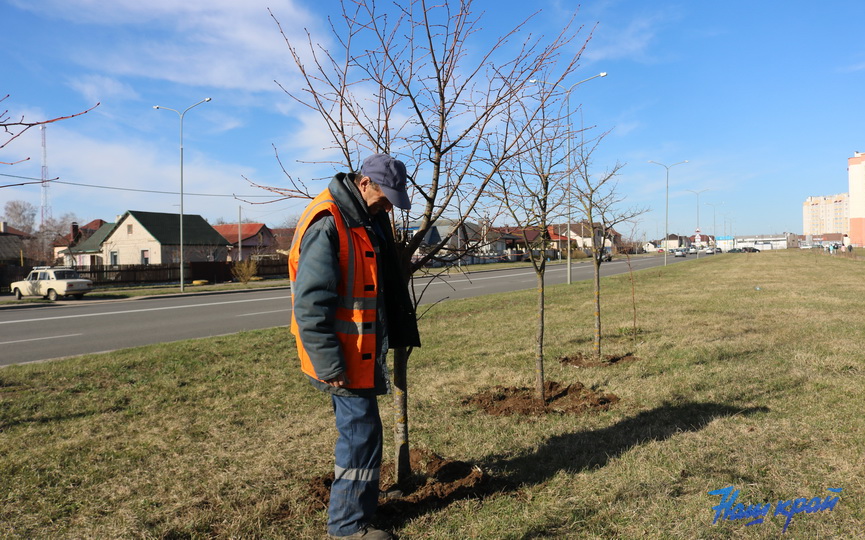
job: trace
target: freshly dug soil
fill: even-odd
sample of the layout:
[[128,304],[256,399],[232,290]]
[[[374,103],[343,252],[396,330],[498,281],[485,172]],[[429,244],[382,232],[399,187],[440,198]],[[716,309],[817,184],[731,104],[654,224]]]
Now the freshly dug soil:
[[564,365],[579,367],[607,367],[623,363],[626,363],[640,360],[640,358],[629,354],[619,356],[611,355],[605,355],[600,362],[592,356],[588,356],[582,353],[577,353],[572,356],[564,356],[557,359]]
[[[479,467],[468,462],[446,459],[428,450],[410,449],[412,476],[400,486],[395,483],[394,463],[385,463],[381,470],[381,494],[374,524],[384,528],[397,528],[412,519],[448,505],[457,500],[485,498],[509,488],[506,481],[492,477]],[[546,405],[537,401],[533,389],[498,386],[463,400],[463,405],[474,405],[493,415],[540,415],[549,413],[580,414],[595,410],[604,410],[620,400],[617,396],[594,391],[577,382],[566,386],[554,381],[547,381],[545,385]],[[327,509],[334,476],[332,472],[309,481],[307,514]]]
[[[456,500],[486,497],[496,491],[490,478],[482,469],[467,462],[455,460],[448,460],[430,451],[415,449],[410,449],[410,457],[412,476],[402,485],[395,485],[394,463],[383,464],[381,472],[381,483],[382,491],[376,516],[375,524],[388,528],[395,527],[411,519],[447,505]],[[311,479],[309,486],[309,513],[328,508],[330,490],[334,477],[333,473]]]
[[510,387],[496,386],[491,389],[474,395],[462,400],[462,404],[476,406],[491,415],[541,415],[550,413],[571,414],[581,414],[593,411],[606,410],[620,399],[615,394],[599,392],[586,387],[580,381],[566,386],[554,381],[545,381],[545,403],[538,400],[534,389],[522,387]]

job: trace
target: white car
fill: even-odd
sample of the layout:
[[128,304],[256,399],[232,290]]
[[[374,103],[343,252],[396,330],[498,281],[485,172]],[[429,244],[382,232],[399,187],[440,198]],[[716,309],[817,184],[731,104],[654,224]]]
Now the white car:
[[713,248],[709,247],[704,250],[704,252],[705,254],[712,255],[716,252],[715,251]]
[[674,257],[686,257],[687,252],[683,249],[673,249]]
[[54,301],[62,297],[70,296],[80,300],[84,294],[92,291],[92,280],[80,278],[75,269],[59,267],[35,267],[25,280],[12,283],[10,287],[16,298],[20,299],[25,296],[38,296]]

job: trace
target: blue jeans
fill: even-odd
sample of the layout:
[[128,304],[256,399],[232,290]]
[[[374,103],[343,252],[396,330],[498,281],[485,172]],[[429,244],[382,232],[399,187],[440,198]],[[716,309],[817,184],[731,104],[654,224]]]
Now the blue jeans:
[[376,397],[347,397],[332,395],[338,437],[335,447],[335,478],[331,488],[329,508],[328,533],[334,536],[347,536],[357,532],[370,521],[377,508],[379,491],[379,477],[382,455],[382,426]]

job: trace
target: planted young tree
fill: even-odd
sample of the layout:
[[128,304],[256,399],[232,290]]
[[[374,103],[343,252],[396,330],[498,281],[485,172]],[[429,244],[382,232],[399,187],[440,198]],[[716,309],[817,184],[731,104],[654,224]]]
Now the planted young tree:
[[590,140],[582,142],[577,151],[577,172],[574,187],[578,206],[582,212],[592,233],[591,248],[591,255],[593,263],[594,319],[594,330],[593,349],[596,360],[600,361],[602,352],[601,302],[600,269],[608,242],[613,245],[615,226],[632,220],[647,211],[638,207],[622,208],[625,199],[617,193],[616,177],[623,165],[617,162],[610,168],[597,175],[592,174],[593,155],[604,138],[610,132],[606,132]]
[[[296,43],[282,33],[302,80],[298,88],[283,88],[291,97],[320,117],[321,125],[331,133],[332,150],[342,156],[333,163],[354,171],[367,153],[387,152],[408,163],[417,214],[392,215],[403,277],[408,282],[412,274],[435,256],[479,205],[491,181],[518,151],[518,132],[499,139],[494,159],[481,159],[482,144],[505,124],[507,111],[524,96],[530,80],[555,68],[564,77],[576,68],[576,57],[566,51],[579,32],[569,20],[560,33],[549,39],[529,33],[522,40],[519,35],[527,20],[485,45],[475,38],[484,31],[470,0],[431,2],[419,0],[384,5],[344,0],[340,17],[330,21],[334,43],[325,48],[310,34],[304,43]],[[395,349],[393,380],[395,391],[395,441],[398,482],[410,475],[408,454],[407,363],[412,349]],[[431,227],[442,217],[455,217],[452,230],[423,253],[417,253]],[[280,192],[287,197],[311,196],[303,183],[289,175],[290,187]],[[406,234],[409,219],[417,225],[413,235]],[[461,202],[461,212],[455,212],[457,202]],[[528,119],[533,119],[537,112],[528,112]]]
[[532,119],[526,117],[536,106],[528,108],[525,101],[517,103],[510,121],[521,135],[521,152],[512,160],[512,164],[499,170],[491,195],[500,201],[508,217],[516,223],[528,248],[529,258],[536,273],[537,283],[537,320],[535,346],[535,391],[537,399],[545,403],[544,350],[545,316],[545,284],[546,254],[550,241],[550,226],[564,200],[567,190],[567,179],[570,172],[566,169],[567,155],[564,145],[568,138],[567,125],[562,123],[562,119],[550,114],[559,104],[554,96],[540,95],[543,102],[539,104],[539,114]]
[[625,254],[629,272],[629,278],[631,286],[632,320],[632,336],[633,344],[636,345],[638,332],[637,319],[636,284],[630,255],[639,253],[639,241],[635,239],[636,229],[637,222],[632,222],[631,234],[629,239],[626,243],[627,248]]

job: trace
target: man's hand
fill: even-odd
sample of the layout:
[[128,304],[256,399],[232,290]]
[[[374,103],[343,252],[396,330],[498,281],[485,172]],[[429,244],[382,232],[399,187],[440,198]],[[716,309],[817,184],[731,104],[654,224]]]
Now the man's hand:
[[344,387],[349,384],[350,380],[346,377],[345,373],[341,373],[335,377],[324,381],[322,381],[331,386],[340,388]]

